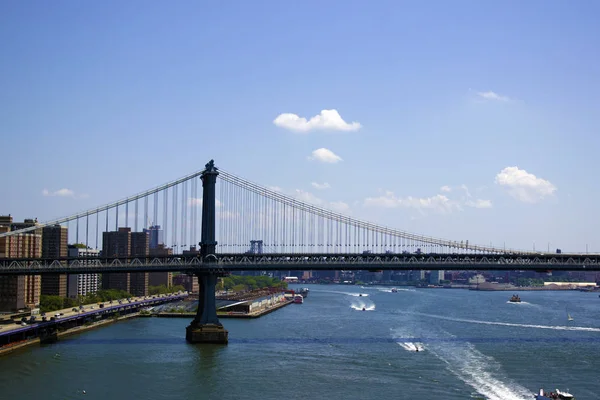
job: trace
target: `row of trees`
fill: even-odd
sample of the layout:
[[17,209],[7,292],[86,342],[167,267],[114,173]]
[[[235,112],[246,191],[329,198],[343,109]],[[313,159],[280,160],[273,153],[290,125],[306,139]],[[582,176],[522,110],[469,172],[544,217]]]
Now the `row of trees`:
[[[49,312],[69,308],[77,307],[80,305],[99,303],[133,297],[133,295],[127,291],[114,289],[107,289],[105,290],[98,290],[95,294],[91,294],[84,296],[79,296],[76,298],[71,298],[58,296],[44,295],[40,295],[40,312]],[[166,294],[185,290],[185,287],[179,285],[168,287],[163,285],[159,286],[149,286],[149,295]]]
[[181,291],[185,291],[185,287],[181,285],[177,285],[169,287],[165,285],[161,285],[159,286],[149,286],[149,295],[165,294],[177,292]]
[[106,290],[99,290],[94,294],[90,294],[86,296],[79,296],[76,298],[72,298],[48,295],[40,295],[40,312],[49,312],[62,309],[76,307],[87,304],[96,303],[125,298],[132,297],[132,295],[126,291],[113,289]]
[[216,290],[225,290],[237,292],[265,288],[270,288],[287,289],[287,283],[276,278],[272,278],[267,276],[249,276],[231,275],[220,280],[217,284]]

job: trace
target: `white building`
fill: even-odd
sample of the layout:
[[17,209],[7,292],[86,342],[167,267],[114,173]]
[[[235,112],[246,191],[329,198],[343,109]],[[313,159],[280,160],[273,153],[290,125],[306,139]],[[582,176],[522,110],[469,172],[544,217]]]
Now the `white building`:
[[[72,274],[68,276],[67,287],[67,296],[71,298],[76,298],[78,295],[85,296],[89,294],[96,293],[99,287],[100,282],[100,278],[99,274]],[[98,257],[100,252],[99,250],[93,249],[69,247],[68,252],[68,257]]]

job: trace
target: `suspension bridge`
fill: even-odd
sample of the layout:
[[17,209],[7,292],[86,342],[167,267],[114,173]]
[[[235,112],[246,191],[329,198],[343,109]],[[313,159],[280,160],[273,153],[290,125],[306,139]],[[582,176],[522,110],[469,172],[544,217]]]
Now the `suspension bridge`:
[[[216,317],[214,292],[217,278],[232,271],[309,270],[527,270],[544,272],[553,270],[600,271],[600,254],[556,254],[501,248],[416,234],[357,219],[299,200],[275,190],[264,187],[217,168],[211,159],[204,169],[161,186],[109,204],[65,217],[2,233],[0,237],[14,238],[49,226],[64,225],[75,230],[75,242],[102,250],[100,257],[0,258],[0,275],[21,275],[179,271],[197,275],[199,279],[200,301],[197,317],[188,328],[186,338],[192,342],[227,342],[227,334]],[[129,228],[135,232],[149,228],[150,220],[154,226],[162,222],[163,244],[171,243],[172,254],[152,254],[108,248],[104,240],[108,232]],[[202,183],[202,196],[198,197],[200,179]]]

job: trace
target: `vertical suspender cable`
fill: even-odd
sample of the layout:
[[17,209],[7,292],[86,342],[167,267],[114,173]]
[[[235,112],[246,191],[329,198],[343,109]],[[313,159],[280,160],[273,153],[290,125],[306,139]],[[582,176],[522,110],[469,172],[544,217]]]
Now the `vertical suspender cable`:
[[137,232],[138,232],[138,226],[139,228],[138,221],[138,215],[139,211],[138,206],[138,199],[136,199],[134,205],[134,231]]
[[163,239],[164,245],[168,247],[168,188],[166,188],[163,192]]

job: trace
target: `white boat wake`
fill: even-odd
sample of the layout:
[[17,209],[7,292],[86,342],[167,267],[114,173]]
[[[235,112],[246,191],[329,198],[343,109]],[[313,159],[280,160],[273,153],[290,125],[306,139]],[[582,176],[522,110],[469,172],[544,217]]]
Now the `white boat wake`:
[[525,324],[502,322],[487,321],[466,319],[447,317],[438,315],[434,315],[421,313],[411,313],[413,314],[433,318],[458,322],[472,323],[474,324],[493,325],[515,327],[531,328],[536,329],[545,329],[556,330],[571,331],[594,332],[600,332],[600,328],[590,327],[568,326],[553,326],[543,325],[529,324]]
[[[449,341],[433,342],[427,345],[427,351],[446,363],[446,369],[462,381],[473,388],[478,394],[489,400],[523,400],[532,398],[532,392],[507,378],[502,370],[501,365],[492,357],[487,356],[479,351],[470,343],[464,343]],[[420,352],[425,348],[420,342],[411,340],[414,336],[406,334],[405,328],[400,329],[392,329],[392,335],[394,339],[399,339],[398,344],[404,349],[414,353],[418,347]],[[454,337],[448,333],[443,332],[441,336]],[[431,333],[428,326],[427,331]]]
[[[396,287],[396,291],[400,292],[401,291],[411,292],[415,292],[417,291],[413,289],[397,288]],[[388,293],[392,293],[392,289],[381,288],[377,288],[378,291]]]
[[356,297],[367,297],[370,295],[365,293],[348,292],[336,291],[331,291],[323,290],[318,292],[332,293],[339,294]]
[[354,299],[351,303],[350,307],[355,310],[364,311],[371,311],[375,310],[375,304],[372,302],[367,303],[362,301],[354,301]]
[[415,352],[419,352],[424,351],[424,346],[422,343],[418,342],[398,342],[399,345],[403,348],[408,351]]
[[446,368],[461,380],[476,390],[479,394],[484,396],[489,400],[519,400],[530,399],[532,396],[532,392],[526,388],[507,378],[502,370],[501,365],[492,357],[486,355],[477,350],[473,344],[468,343],[436,344],[429,346],[429,351],[447,364]]

